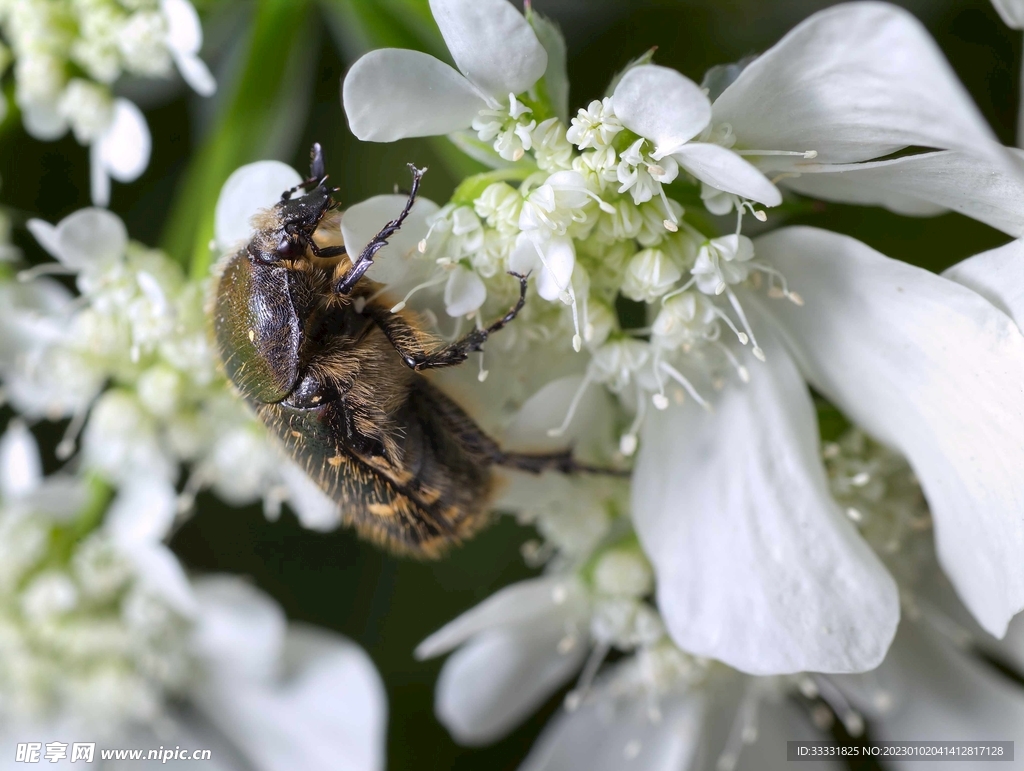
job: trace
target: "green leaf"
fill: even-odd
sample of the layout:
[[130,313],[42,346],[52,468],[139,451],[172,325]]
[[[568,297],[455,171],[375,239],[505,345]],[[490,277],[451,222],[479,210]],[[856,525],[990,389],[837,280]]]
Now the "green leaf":
[[290,159],[308,113],[318,38],[307,0],[259,0],[242,68],[236,79],[222,86],[226,93],[213,127],[192,159],[182,181],[164,233],[163,246],[165,251],[184,265],[189,265],[193,276],[202,277],[208,273],[212,255],[209,245],[213,237],[214,209],[221,187],[231,173],[240,166],[258,160],[272,158]]
[[321,0],[321,4],[333,35],[343,55],[350,61],[373,49],[389,47],[412,49],[421,51],[450,62],[447,49],[433,20],[427,0]]

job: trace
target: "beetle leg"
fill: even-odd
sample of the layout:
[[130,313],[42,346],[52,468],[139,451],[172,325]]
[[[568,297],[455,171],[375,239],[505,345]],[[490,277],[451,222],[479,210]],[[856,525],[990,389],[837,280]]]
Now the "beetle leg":
[[491,460],[494,464],[534,474],[540,474],[550,470],[565,474],[589,474],[624,477],[628,477],[632,474],[630,470],[598,466],[577,461],[572,455],[571,449],[561,452],[542,454],[534,454],[498,451]]
[[311,239],[307,243],[310,249],[316,257],[325,258],[331,258],[347,254],[346,247],[342,245],[322,247],[317,246]]
[[311,151],[310,176],[294,186],[284,191],[281,196],[282,201],[290,200],[293,195],[303,189],[324,184],[327,178],[323,157],[321,145],[314,142]]
[[413,180],[411,189],[405,206],[397,218],[387,223],[374,237],[352,263],[350,270],[338,280],[334,288],[335,292],[341,294],[350,294],[355,285],[371,266],[376,253],[388,243],[387,239],[394,235],[400,228],[409,214],[417,196],[421,180],[426,169],[417,169],[410,163]]
[[402,316],[375,304],[368,305],[364,311],[378,325],[409,368],[416,370],[440,368],[461,364],[467,359],[470,353],[481,350],[483,344],[490,335],[500,330],[513,320],[524,306],[527,288],[527,277],[516,273],[510,273],[520,281],[520,295],[515,305],[502,317],[487,327],[473,330],[458,341],[438,349],[429,348],[432,339],[427,339]]

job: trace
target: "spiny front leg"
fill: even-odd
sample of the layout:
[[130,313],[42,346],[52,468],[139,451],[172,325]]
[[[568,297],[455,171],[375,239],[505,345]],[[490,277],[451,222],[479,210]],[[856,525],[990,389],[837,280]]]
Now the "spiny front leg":
[[550,470],[565,474],[590,474],[628,478],[632,474],[629,469],[598,466],[578,461],[573,457],[571,449],[561,452],[537,454],[497,451],[491,459],[494,464],[535,474],[540,474]]
[[471,353],[482,350],[482,346],[489,336],[503,328],[514,319],[524,306],[527,288],[527,277],[516,273],[509,273],[520,281],[520,294],[516,303],[504,316],[485,328],[474,330],[456,342],[438,349],[430,347],[430,340],[401,316],[379,306],[367,307],[364,313],[371,316],[400,355],[407,366],[416,371],[454,366],[463,363]]
[[387,223],[374,237],[352,263],[350,270],[340,277],[334,287],[336,293],[345,295],[350,294],[356,284],[373,264],[373,259],[377,252],[388,243],[387,239],[397,232],[409,214],[417,196],[422,177],[427,169],[418,169],[409,163],[413,178],[411,189],[405,207],[397,218]]

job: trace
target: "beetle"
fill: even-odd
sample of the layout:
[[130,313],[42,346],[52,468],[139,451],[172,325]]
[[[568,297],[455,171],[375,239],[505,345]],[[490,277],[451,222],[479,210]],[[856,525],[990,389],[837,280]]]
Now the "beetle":
[[289,454],[341,509],[344,518],[362,534],[397,551],[431,557],[471,535],[488,521],[488,508],[495,489],[494,465],[529,471],[603,472],[574,460],[570,452],[535,454],[505,452],[452,400],[421,374],[426,370],[460,365],[491,336],[513,321],[526,302],[527,277],[511,273],[519,282],[519,299],[504,316],[448,345],[425,330],[414,313],[392,311],[393,302],[381,294],[382,287],[364,276],[376,254],[401,227],[416,200],[424,171],[411,166],[413,180],[404,209],[353,258],[342,245],[321,246],[313,239],[328,213],[337,207],[327,180],[321,147],[312,146],[310,177],[282,194],[281,201],[253,217],[255,232],[247,245],[220,263],[212,310],[215,341],[227,375],[267,427],[282,440]]

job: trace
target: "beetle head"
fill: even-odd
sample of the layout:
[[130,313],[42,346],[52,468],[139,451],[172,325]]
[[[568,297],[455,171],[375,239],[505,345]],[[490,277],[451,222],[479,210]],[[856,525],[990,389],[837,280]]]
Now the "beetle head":
[[[336,205],[331,195],[337,190],[328,186],[319,143],[313,145],[310,177],[295,187],[285,191],[280,200],[268,212],[256,218],[257,230],[248,247],[248,252],[253,259],[265,263],[275,263],[282,260],[293,260],[302,258],[312,241],[312,237],[326,213]],[[309,193],[297,198],[291,198],[296,191],[312,187]]]

